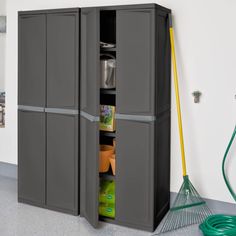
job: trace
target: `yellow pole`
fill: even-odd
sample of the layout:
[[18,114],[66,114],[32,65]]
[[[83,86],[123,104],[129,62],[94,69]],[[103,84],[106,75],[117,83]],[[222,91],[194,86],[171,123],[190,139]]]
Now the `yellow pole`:
[[171,51],[172,60],[174,76],[174,82],[176,101],[177,108],[178,120],[179,133],[180,141],[181,152],[182,162],[182,166],[183,176],[185,176],[187,175],[186,164],[185,154],[184,141],[183,135],[182,120],[181,112],[180,99],[179,92],[178,77],[176,59],[175,50],[174,37],[174,33],[172,25],[171,25],[169,30],[170,32]]

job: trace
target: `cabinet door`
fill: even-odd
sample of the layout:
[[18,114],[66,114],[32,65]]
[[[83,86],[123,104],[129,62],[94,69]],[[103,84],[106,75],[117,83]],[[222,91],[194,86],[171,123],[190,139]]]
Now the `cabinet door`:
[[79,166],[78,157],[79,159],[78,150],[78,116],[70,115],[56,114],[52,114],[48,113],[47,116],[47,190],[46,205],[63,210],[74,214],[78,214],[78,174]]
[[79,67],[79,21],[78,12],[73,12],[69,13],[56,13],[47,15],[47,107],[61,108],[78,109],[78,105],[79,73],[78,69]]
[[117,120],[116,123],[116,174],[116,220],[130,226],[135,226],[144,229],[151,229],[153,218],[153,211],[154,207],[153,202],[154,190],[153,192],[154,174],[154,122],[140,122],[124,120]]
[[81,110],[91,115],[95,116],[99,116],[99,99],[100,77],[100,70],[99,68],[100,64],[99,51],[100,47],[99,42],[100,42],[99,35],[100,35],[99,30],[99,10],[95,8],[85,8],[81,10],[81,59],[82,57],[81,64],[81,102],[80,107],[81,105]]
[[41,205],[45,205],[45,114],[43,113],[27,111],[19,111],[18,114],[18,179],[18,196],[20,201],[26,201],[34,203]]
[[98,210],[99,176],[99,169],[98,165],[99,161],[99,122],[93,122],[81,116],[80,123],[80,140],[81,140],[80,144],[81,168],[81,177],[80,206],[80,210],[81,216],[85,217],[92,226],[97,227],[98,225]]
[[18,86],[19,96],[18,103],[22,105],[28,105],[32,106],[45,107],[46,71],[46,15],[29,15],[27,16],[19,16],[19,52],[18,59],[19,71],[18,69],[19,77]]
[[154,10],[148,9],[142,9],[138,10],[117,10],[117,67],[116,71],[117,79],[116,78],[117,95],[116,99],[117,105],[117,113],[136,115],[140,115],[153,116],[155,112],[154,106],[155,96],[155,47],[154,38],[155,40],[154,19]]

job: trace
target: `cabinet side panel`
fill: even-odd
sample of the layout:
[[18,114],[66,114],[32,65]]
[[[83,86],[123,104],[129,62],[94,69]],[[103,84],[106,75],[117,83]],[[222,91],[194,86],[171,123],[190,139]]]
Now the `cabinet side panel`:
[[156,56],[156,88],[157,86],[156,93],[156,114],[157,116],[164,112],[169,111],[171,106],[171,53],[170,46],[169,25],[168,14],[165,12],[157,11],[156,18],[156,36],[157,40],[156,41],[157,45]]
[[155,201],[154,212],[154,229],[155,229],[169,209],[170,199],[170,112],[168,112],[161,117],[157,119],[155,126],[156,133],[155,134],[155,156],[154,167],[155,171],[154,180],[154,196]]

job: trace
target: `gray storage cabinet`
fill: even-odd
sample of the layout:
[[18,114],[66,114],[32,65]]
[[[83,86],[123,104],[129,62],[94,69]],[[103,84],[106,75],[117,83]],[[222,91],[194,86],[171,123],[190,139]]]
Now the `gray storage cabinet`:
[[[18,201],[77,215],[80,209],[81,216],[85,217],[92,226],[97,227],[100,220],[150,231],[155,229],[169,208],[170,162],[170,47],[168,27],[168,14],[170,10],[155,4],[82,8],[81,13],[79,9],[67,9],[19,12],[19,53],[18,128],[19,132],[18,159],[19,166],[18,177]],[[105,140],[104,134],[116,138],[116,175],[113,179],[116,185],[115,219],[110,219],[99,216],[99,181],[107,175],[99,175],[99,151],[101,140]],[[105,52],[100,47],[100,41],[115,43],[116,47],[107,52],[116,57],[116,89],[108,92],[100,89],[100,55]],[[107,100],[116,106],[116,131],[111,134],[102,133],[99,129],[100,105]]]
[[[82,8],[81,13],[81,117],[80,123],[81,127],[81,169],[80,214],[88,220],[94,227],[98,226],[99,220],[141,229],[151,231],[155,229],[169,208],[170,166],[170,47],[168,27],[168,14],[170,10],[154,4],[106,7]],[[101,54],[100,43],[106,37],[116,42],[116,48],[110,50],[116,57],[116,90],[112,92],[115,96],[116,114],[116,131],[114,135],[116,139],[116,174],[114,178],[115,184],[115,219],[100,217],[98,212],[99,180],[99,137],[101,133],[99,129],[99,109],[102,90],[100,90],[100,52]],[[111,29],[102,26],[103,22],[109,22],[115,29]],[[112,19],[103,20],[106,16],[113,17]],[[112,32],[116,35],[107,36],[108,32]]]
[[18,84],[19,88],[18,101],[18,141],[18,161],[19,165],[18,170],[18,201],[77,215],[79,211],[79,120],[78,112],[79,108],[79,13],[79,9],[62,9],[55,10],[19,12],[19,77]]

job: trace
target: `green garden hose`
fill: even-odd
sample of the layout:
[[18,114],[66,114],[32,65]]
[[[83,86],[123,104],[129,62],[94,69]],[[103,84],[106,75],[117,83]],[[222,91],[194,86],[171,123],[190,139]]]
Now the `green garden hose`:
[[[206,219],[199,227],[202,231],[204,235],[205,236],[236,236],[236,216],[219,214],[217,215],[212,215],[206,218]],[[233,134],[228,145],[223,159],[222,166],[222,171],[224,179],[228,189],[230,192],[235,201],[236,201],[236,195],[231,186],[228,179],[227,178],[225,172],[225,164],[228,154],[228,153],[235,138],[236,134],[236,126],[233,133]]]

